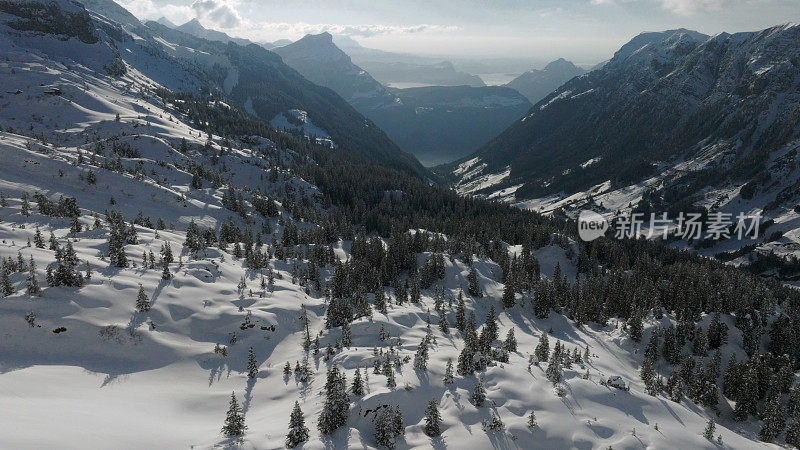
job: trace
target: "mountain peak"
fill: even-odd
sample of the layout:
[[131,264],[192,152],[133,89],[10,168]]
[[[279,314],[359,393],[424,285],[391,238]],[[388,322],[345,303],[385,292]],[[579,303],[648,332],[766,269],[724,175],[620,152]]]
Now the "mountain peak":
[[579,69],[572,62],[567,60],[563,58],[559,58],[551,62],[546,65],[543,70],[546,71],[558,71],[573,70]]
[[185,30],[189,29],[196,30],[205,30],[205,28],[200,22],[197,18],[194,18],[189,21],[183,24],[178,27],[177,28],[181,30]]
[[177,27],[177,25],[164,16],[161,16],[160,18],[156,20],[156,22],[169,28],[173,28],[173,29]]

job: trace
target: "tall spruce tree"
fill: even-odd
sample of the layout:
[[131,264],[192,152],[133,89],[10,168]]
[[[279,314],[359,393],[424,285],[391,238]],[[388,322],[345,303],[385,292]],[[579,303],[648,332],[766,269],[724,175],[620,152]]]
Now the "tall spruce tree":
[[151,307],[149,299],[142,286],[140,284],[140,288],[138,292],[136,303],[136,310],[140,312],[145,312],[149,311]]
[[425,434],[431,437],[439,436],[441,433],[441,423],[442,419],[439,411],[437,402],[433,399],[428,402],[425,412],[425,423],[424,430]]
[[337,429],[346,424],[349,408],[349,401],[346,389],[346,382],[345,375],[334,365],[327,373],[327,378],[324,390],[325,392],[325,399],[322,410],[318,422],[318,428],[321,433],[326,435],[330,435]]
[[248,362],[247,366],[248,372],[248,378],[253,379],[257,378],[258,372],[258,366],[253,348],[254,347],[250,347],[248,353]]
[[227,436],[233,437],[242,436],[247,428],[245,424],[245,418],[241,408],[238,403],[234,392],[232,393],[224,425],[221,432]]
[[290,416],[289,425],[289,431],[286,437],[285,442],[287,448],[293,448],[306,441],[309,439],[309,430],[306,426],[302,410],[300,408],[299,402],[296,401]]
[[547,362],[549,358],[550,351],[547,333],[543,333],[539,341],[539,342],[535,348],[534,353],[538,361]]
[[405,433],[403,425],[402,412],[399,406],[393,406],[389,405],[380,409],[377,413],[375,420],[375,436],[377,444],[390,448],[395,448],[397,437]]

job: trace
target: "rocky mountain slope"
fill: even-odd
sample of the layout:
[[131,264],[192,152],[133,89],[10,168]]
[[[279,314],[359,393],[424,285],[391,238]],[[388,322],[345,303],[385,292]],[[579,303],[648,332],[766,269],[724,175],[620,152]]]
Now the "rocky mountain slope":
[[[108,36],[96,45],[109,46],[121,69],[122,64],[147,74],[161,85],[170,89],[194,93],[214,93],[227,101],[242,107],[249,113],[267,121],[296,115],[293,110],[304,112],[304,116],[314,125],[313,130],[324,130],[325,137],[314,135],[306,138],[332,141],[338,150],[398,167],[425,179],[430,174],[409,154],[402,151],[377,127],[336,94],[307,80],[283,62],[280,57],[255,44],[241,46],[235,43],[199,38],[152,21],[143,24],[137,23],[107,23]],[[119,5],[110,0],[92,0],[91,5],[99,14],[118,15]],[[297,121],[291,127],[295,132],[306,128]]]
[[328,32],[316,35],[307,35],[303,38],[293,43],[273,50],[291,67],[316,84],[330,88],[341,96],[357,109],[363,113],[370,110],[392,106],[399,100],[368,73],[354,64],[349,56],[342,51],[333,43],[332,37]]
[[[728,213],[761,213],[779,225],[769,231],[795,235],[797,166],[796,157],[800,134],[800,64],[800,25],[790,24],[755,32],[716,35],[711,37],[685,30],[641,34],[620,49],[606,66],[572,80],[535,105],[524,118],[456,167],[459,189],[525,203],[521,206],[547,209],[591,207],[612,215],[640,204],[641,211],[718,210]],[[791,238],[778,242],[782,254],[794,252]],[[732,249],[730,243],[704,251],[715,252]],[[769,235],[767,241],[744,242],[737,245],[769,244]]]

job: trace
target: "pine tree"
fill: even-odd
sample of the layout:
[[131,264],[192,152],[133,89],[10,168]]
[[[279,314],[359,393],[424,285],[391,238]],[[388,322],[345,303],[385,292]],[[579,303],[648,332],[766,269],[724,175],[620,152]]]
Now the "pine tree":
[[486,400],[486,393],[485,389],[483,385],[482,379],[479,378],[477,383],[474,388],[471,394],[470,399],[475,406],[479,407],[483,406]]
[[390,364],[389,366],[388,364],[383,367],[389,367],[389,369],[386,373],[387,379],[386,386],[392,388],[396,387],[396,381],[395,377],[394,370],[392,370]]
[[56,268],[52,275],[53,286],[69,286],[78,287],[83,285],[83,277],[78,268],[79,260],[76,255],[71,241],[68,240],[67,243],[63,249],[59,248],[56,251]]
[[168,264],[164,261],[163,268],[161,278],[166,281],[167,280],[171,279],[172,275],[169,268]]
[[289,431],[286,437],[285,443],[287,448],[293,448],[309,439],[309,430],[306,426],[302,410],[301,410],[298,402],[296,401],[290,416],[289,427]]
[[334,365],[327,373],[327,380],[325,386],[325,394],[326,398],[318,422],[318,428],[321,433],[326,435],[330,435],[337,429],[346,424],[349,408],[349,401],[346,390],[346,382],[344,374]]
[[781,434],[785,426],[785,412],[780,400],[780,393],[775,392],[767,402],[766,406],[763,413],[763,425],[759,435],[762,440],[766,442],[771,442],[778,436]]
[[418,370],[427,371],[428,351],[428,338],[426,335],[422,340],[415,354],[414,359],[414,368]]
[[786,435],[785,440],[787,444],[792,446],[796,448],[800,448],[800,414],[794,414],[790,422],[786,431]]
[[425,434],[431,437],[439,436],[441,433],[440,425],[442,420],[436,401],[432,399],[428,404],[425,411],[425,425],[424,430]]
[[446,385],[452,384],[454,382],[453,367],[452,360],[448,359],[445,372],[443,379],[443,383]]
[[150,310],[151,306],[149,302],[149,299],[142,286],[140,284],[140,288],[137,297],[136,303],[136,307],[137,311],[142,312],[146,312]]
[[36,276],[36,266],[33,258],[31,255],[28,266],[29,272],[28,277],[26,281],[26,289],[28,294],[32,296],[36,296],[40,294],[41,290],[38,283]]
[[458,300],[456,309],[455,320],[455,325],[457,329],[463,333],[465,330],[466,323],[465,320],[465,304],[462,291],[458,295]]
[[468,285],[468,292],[470,296],[478,298],[482,297],[482,294],[479,283],[476,270],[474,266],[472,266],[469,273],[467,277]]
[[503,348],[509,352],[517,352],[517,341],[514,335],[514,330],[512,327],[508,332],[506,338],[504,342]]
[[248,363],[247,367],[248,371],[248,378],[253,379],[257,378],[258,372],[258,366],[253,348],[254,347],[250,347],[248,354]]
[[713,418],[709,418],[707,425],[703,433],[703,437],[710,441],[713,441],[714,437],[714,433],[716,428],[715,422],[714,422]]
[[547,378],[555,385],[561,381],[563,377],[563,370],[561,358],[559,356],[558,358],[554,356],[550,361],[547,368],[546,373]]
[[716,311],[711,321],[708,330],[708,344],[710,349],[716,349],[727,343],[728,337],[728,326],[721,320],[720,313]]
[[515,293],[512,284],[509,282],[504,286],[504,290],[502,296],[502,303],[504,308],[512,308],[515,304]]
[[657,374],[655,368],[655,363],[652,357],[645,356],[640,371],[640,376],[645,386],[645,390],[649,395],[654,396],[658,393],[657,382]]
[[667,394],[672,401],[679,403],[683,397],[684,393],[684,386],[683,381],[678,372],[679,371],[673,371],[670,375],[667,382],[666,388]]
[[643,324],[642,317],[638,309],[627,322],[631,339],[635,342],[640,342],[642,338]]
[[9,274],[9,270],[5,265],[0,271],[2,271],[2,275],[0,277],[0,288],[4,297],[12,295],[15,291],[10,279]]
[[547,333],[543,333],[541,338],[534,351],[534,353],[538,361],[547,362],[549,358],[550,349],[549,348],[548,336]]
[[534,411],[531,411],[531,412],[528,417],[527,425],[529,429],[534,429],[534,428],[538,427],[536,416]]
[[236,398],[235,393],[232,393],[228,411],[222,431],[227,436],[233,437],[236,436],[242,436],[247,428],[245,424],[245,418]]
[[341,340],[342,346],[349,348],[352,344],[351,331],[349,324],[346,320],[341,326],[342,332],[342,336]]
[[487,333],[486,338],[486,343],[490,344],[498,339],[498,326],[495,317],[496,314],[495,309],[493,304],[486,316],[484,327]]
[[364,385],[362,381],[360,369],[357,367],[354,377],[351,389],[353,395],[360,396],[364,395]]
[[34,244],[36,247],[41,249],[45,248],[45,245],[43,237],[39,228],[40,227],[36,227],[36,231],[34,237]]
[[375,420],[375,437],[378,444],[391,449],[396,446],[396,438],[404,433],[402,413],[399,407],[390,405],[380,409],[377,414]]

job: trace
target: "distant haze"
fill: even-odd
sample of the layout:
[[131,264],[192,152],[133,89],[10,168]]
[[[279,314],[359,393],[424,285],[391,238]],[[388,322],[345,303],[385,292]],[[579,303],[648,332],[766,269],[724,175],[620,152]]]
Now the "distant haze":
[[640,32],[684,27],[710,34],[761,29],[775,24],[800,21],[800,0],[499,0],[488,2],[477,0],[441,0],[434,2],[419,0],[338,0],[334,2],[325,0],[117,0],[140,18],[154,20],[164,16],[178,25],[196,17],[204,26],[255,41],[295,40],[309,33],[327,32],[351,36],[364,46],[389,51],[453,57],[501,57],[530,58],[540,64],[563,56],[580,65],[589,65],[609,58],[616,49]]

